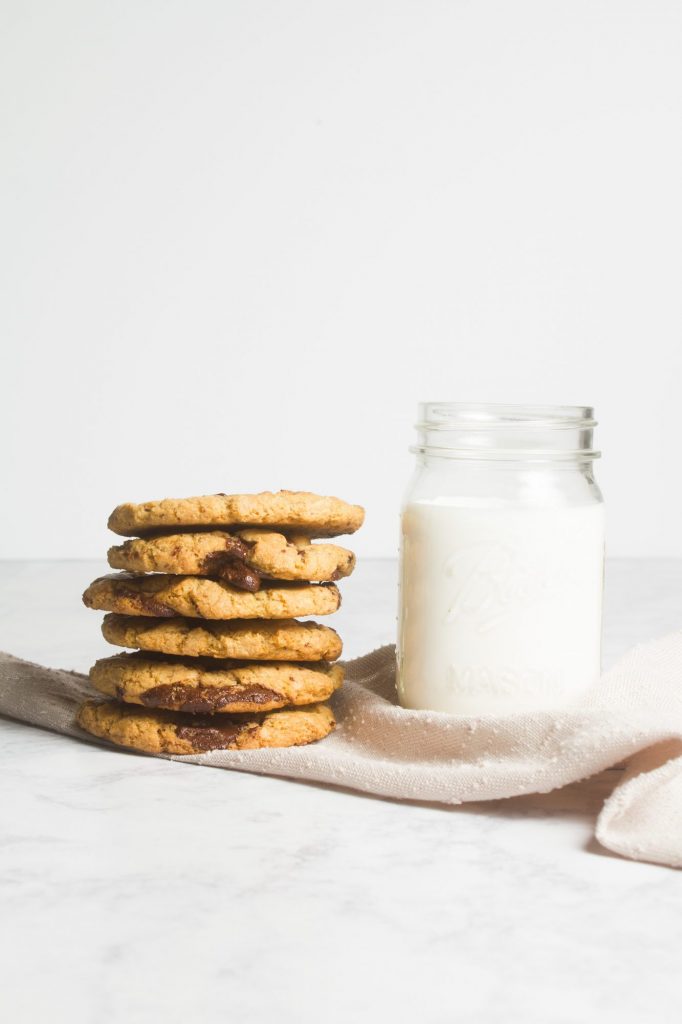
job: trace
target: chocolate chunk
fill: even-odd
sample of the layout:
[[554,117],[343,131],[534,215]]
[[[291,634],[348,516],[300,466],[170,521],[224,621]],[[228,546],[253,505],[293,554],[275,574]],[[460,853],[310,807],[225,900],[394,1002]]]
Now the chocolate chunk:
[[223,564],[219,573],[220,578],[238,588],[252,592],[256,592],[260,589],[261,583],[261,579],[260,575],[240,562],[236,561],[228,561]]
[[139,697],[146,707],[163,708],[197,714],[209,714],[237,701],[261,705],[274,701],[281,702],[283,696],[270,689],[257,685],[245,687],[230,686],[220,687],[176,683],[159,685],[143,692]]
[[227,724],[219,727],[211,726],[178,726],[175,732],[179,739],[187,740],[197,751],[202,752],[214,749],[227,749],[245,727],[241,725]]
[[246,565],[246,560],[249,553],[249,545],[237,538],[230,538],[224,551],[210,553],[202,560],[202,571],[213,577],[224,580],[239,588],[252,592],[256,592],[260,589],[261,578],[258,572]]
[[153,595],[117,583],[114,587],[115,594],[130,601],[141,614],[156,617],[173,617],[177,615],[176,611],[164,604]]
[[178,738],[187,740],[199,751],[205,751],[213,749],[224,749],[230,747],[235,739],[244,732],[248,732],[258,728],[261,718],[254,719],[252,715],[248,720],[240,720],[240,716],[224,716],[219,720],[198,716],[192,720],[192,725],[186,725],[176,720],[181,716],[173,716],[176,723],[176,734]]

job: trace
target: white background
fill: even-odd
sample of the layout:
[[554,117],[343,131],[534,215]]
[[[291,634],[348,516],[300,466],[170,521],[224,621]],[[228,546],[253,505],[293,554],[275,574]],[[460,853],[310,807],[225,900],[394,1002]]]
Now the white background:
[[411,428],[418,399],[523,401],[595,404],[604,459],[598,473],[608,502],[611,555],[682,555],[680,520],[682,200],[682,5],[676,0],[590,0],[286,2],[2,0],[0,69],[2,206],[0,336],[3,346],[1,556],[88,557],[104,554],[106,514],[118,501],[197,493],[291,487],[335,493],[368,506],[367,526],[353,543],[362,554],[394,554],[399,497],[410,471]]

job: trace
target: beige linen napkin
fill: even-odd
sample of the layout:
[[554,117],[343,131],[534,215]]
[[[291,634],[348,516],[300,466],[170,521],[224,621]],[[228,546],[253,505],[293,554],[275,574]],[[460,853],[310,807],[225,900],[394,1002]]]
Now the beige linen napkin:
[[[387,797],[458,804],[554,790],[627,760],[629,767],[597,818],[596,837],[604,846],[627,857],[682,867],[682,631],[633,649],[579,702],[564,711],[478,719],[400,709],[395,700],[394,648],[390,645],[346,664],[346,684],[333,700],[339,727],[329,738],[311,746],[257,751],[217,751],[172,759],[210,766],[331,783]],[[102,743],[77,728],[74,715],[81,698],[92,695],[85,676],[27,663],[5,654],[0,656],[0,714],[96,743]]]

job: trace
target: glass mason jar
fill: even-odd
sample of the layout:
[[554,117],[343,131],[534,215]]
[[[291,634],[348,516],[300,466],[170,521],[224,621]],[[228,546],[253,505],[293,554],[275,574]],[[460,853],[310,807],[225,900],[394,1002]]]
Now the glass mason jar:
[[402,508],[400,592],[397,656],[398,696],[403,707],[471,715],[504,714],[566,705],[595,682],[600,674],[601,622],[604,550],[603,499],[593,476],[593,409],[586,407],[524,406],[433,402],[419,406],[417,465]]

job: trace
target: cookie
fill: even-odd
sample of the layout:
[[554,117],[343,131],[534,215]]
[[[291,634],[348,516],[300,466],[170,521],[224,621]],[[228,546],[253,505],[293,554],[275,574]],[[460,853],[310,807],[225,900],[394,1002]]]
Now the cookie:
[[118,506],[109,517],[108,525],[113,532],[125,536],[138,536],[155,530],[182,527],[207,526],[266,526],[298,531],[310,536],[329,537],[354,532],[361,526],[364,519],[364,509],[335,497],[322,496],[307,492],[280,491],[237,495],[219,494],[178,499],[171,498],[139,504],[126,503]]
[[220,620],[240,618],[286,619],[298,616],[325,615],[335,612],[340,604],[340,593],[334,584],[281,583],[264,585],[256,594],[210,578],[172,575],[135,576],[124,572],[99,578],[88,587],[82,597],[86,607],[123,614],[169,618],[179,616]]
[[247,662],[134,653],[122,654],[98,660],[90,671],[91,684],[100,692],[128,703],[195,714],[234,713],[271,710],[291,705],[308,705],[328,699],[343,681],[343,669],[339,665],[284,662]]
[[167,534],[129,540],[108,550],[108,561],[112,568],[135,572],[158,572],[182,575],[209,576],[222,579],[244,589],[258,591],[262,578],[319,582],[333,581],[349,575],[355,566],[355,556],[351,551],[333,544],[312,544],[309,538],[300,535],[287,537],[281,533],[258,529],[246,529],[232,533],[221,531]]
[[237,620],[225,622],[214,621],[198,623],[196,619],[175,618],[169,619],[107,614],[102,622],[102,633],[108,642],[119,646],[169,654],[200,657],[282,661],[332,661],[338,659],[342,651],[341,639],[333,629],[318,623],[292,620]]
[[177,712],[154,710],[112,702],[87,701],[79,708],[76,721],[84,731],[118,745],[153,754],[159,753],[181,755],[202,753],[215,749],[244,750],[307,744],[323,738],[333,730],[335,722],[331,709],[324,704],[254,715],[213,717],[188,715]]

